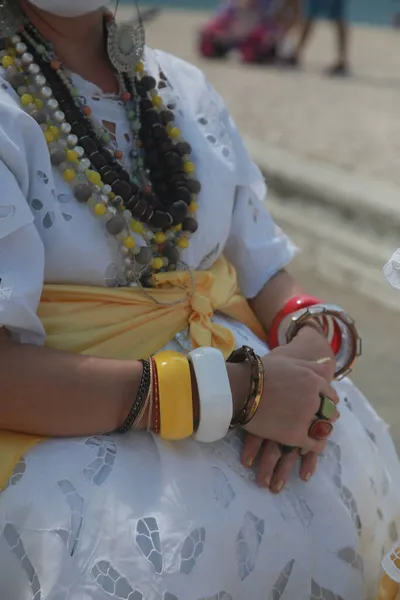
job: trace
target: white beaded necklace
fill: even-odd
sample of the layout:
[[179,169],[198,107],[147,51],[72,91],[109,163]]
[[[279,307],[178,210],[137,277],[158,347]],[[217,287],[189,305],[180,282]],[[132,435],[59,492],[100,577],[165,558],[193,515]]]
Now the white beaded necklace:
[[[28,50],[27,43],[32,46],[37,55],[52,65],[60,79],[72,95],[76,97],[77,93],[70,79],[45,45],[37,42],[27,28],[21,35],[14,36],[11,40],[12,47],[0,54],[1,60],[6,72],[6,78],[19,94],[22,106],[40,125],[49,148],[51,162],[61,170],[64,180],[72,186],[77,200],[88,204],[94,214],[102,220],[109,232],[117,239],[123,267],[120,273],[119,285],[136,286],[140,281],[140,276],[143,271],[157,272],[176,268],[178,263],[177,253],[172,254],[175,260],[172,264],[169,258],[161,254],[160,249],[167,244],[178,249],[187,248],[191,231],[182,231],[182,225],[171,227],[165,231],[152,229],[133,217],[131,211],[124,208],[122,198],[115,196],[110,185],[104,183],[99,173],[91,167],[91,161],[86,157],[84,148],[78,145],[78,137],[71,132],[71,126],[68,122],[33,55]],[[131,96],[123,84],[123,78],[119,76],[123,92],[122,96],[127,104],[127,115],[136,138],[140,126],[138,101]],[[180,132],[172,122],[167,127],[171,138],[176,142],[182,142]],[[161,98],[155,90],[151,95],[154,107],[160,111],[165,109]],[[95,119],[90,119],[99,138],[106,143],[105,132]],[[185,156],[184,165],[186,173],[190,176],[194,170],[193,163]],[[136,75],[139,79],[147,75],[141,61],[136,67]],[[193,216],[196,211],[197,204],[194,196],[188,210]],[[140,235],[147,245],[140,247],[136,244],[135,235]],[[138,161],[139,174],[145,173],[142,159]],[[80,106],[81,110],[85,112],[85,107]]]

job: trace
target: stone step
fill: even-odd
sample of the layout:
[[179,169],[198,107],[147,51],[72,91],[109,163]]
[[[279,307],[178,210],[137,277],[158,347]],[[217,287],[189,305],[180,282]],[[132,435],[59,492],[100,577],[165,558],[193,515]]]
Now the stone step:
[[291,196],[280,196],[271,191],[267,202],[270,211],[276,221],[288,234],[298,246],[301,251],[296,260],[311,269],[320,277],[331,283],[336,283],[376,301],[382,306],[400,312],[399,294],[392,289],[383,277],[382,268],[396,247],[390,240],[377,234],[371,229],[362,231],[350,220],[343,218],[340,211],[331,210],[326,204],[317,206],[306,198]]
[[291,153],[283,149],[258,142],[250,139],[245,139],[247,146],[254,160],[260,167],[266,178],[269,188],[279,195],[300,198],[316,209],[322,208],[327,209],[362,235],[371,233],[376,236],[386,238],[391,245],[400,246],[400,188],[391,182],[366,178],[334,166]]
[[277,147],[264,144],[251,139],[244,139],[253,158],[264,174],[269,188],[268,203],[274,218],[293,239],[302,251],[298,259],[326,281],[343,285],[374,300],[383,306],[400,312],[399,294],[393,291],[382,275],[382,268],[400,244],[400,188],[389,182],[369,179],[322,162],[299,156]]

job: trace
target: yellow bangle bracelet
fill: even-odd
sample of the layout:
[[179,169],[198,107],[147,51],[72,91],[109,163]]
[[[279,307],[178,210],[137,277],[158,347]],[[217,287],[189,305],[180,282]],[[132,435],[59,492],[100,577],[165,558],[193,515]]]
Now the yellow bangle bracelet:
[[193,405],[191,379],[189,363],[186,357],[179,353],[171,351],[164,351],[155,355],[154,358],[157,370],[158,380],[160,411],[160,435],[163,439],[170,440],[179,440],[187,438],[191,436],[193,432]]

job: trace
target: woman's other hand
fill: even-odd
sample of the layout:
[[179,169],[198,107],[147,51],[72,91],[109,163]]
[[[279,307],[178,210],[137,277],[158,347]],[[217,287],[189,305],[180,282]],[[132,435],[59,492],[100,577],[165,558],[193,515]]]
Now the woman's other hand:
[[[315,473],[318,463],[318,453],[310,452],[300,457],[298,449],[289,454],[282,453],[280,445],[273,442],[265,442],[262,448],[262,453],[261,467],[258,472],[258,484],[269,487],[272,492],[279,493],[285,485],[294,469],[299,465],[299,475],[303,481],[307,482]],[[275,352],[284,356],[307,360],[314,360],[324,358],[326,366],[326,380],[329,384],[334,376],[336,363],[334,355],[325,337],[313,327],[303,327],[289,345],[278,347]],[[261,449],[261,444],[259,438],[252,439],[252,435],[248,435],[246,441],[243,453],[243,463],[251,461],[251,457],[258,454]]]
[[329,383],[333,380],[336,366],[335,356],[328,341],[322,333],[312,326],[304,326],[293,339],[290,343],[276,348],[274,352],[283,356],[310,361],[317,361],[323,358],[330,358],[329,368],[326,369],[326,379]]
[[[300,458],[300,476],[304,481],[308,481],[315,471],[317,466],[318,458],[317,452],[310,452],[300,457],[300,453],[299,449],[294,448],[292,452],[288,453],[283,452],[280,444],[271,440],[265,440],[253,434],[247,434],[242,454],[242,463],[250,469],[257,457],[259,457],[259,463],[257,473],[257,480],[260,486],[268,487],[274,493],[281,492],[292,472],[296,467]],[[334,368],[334,361],[326,360],[322,367],[316,375],[322,375],[328,383],[331,380]],[[295,357],[295,353],[298,349],[289,344],[274,352],[276,354],[284,356],[286,350],[288,357],[291,357],[291,352]],[[323,449],[325,444],[321,442],[320,453]],[[337,401],[336,393],[331,400]],[[335,416],[338,418],[339,414]]]
[[299,474],[302,480],[306,482],[310,479],[316,470],[319,455],[315,452],[308,452],[307,454],[300,456],[300,450],[294,447],[291,453],[283,453],[281,445],[276,442],[269,440],[264,440],[252,434],[246,434],[246,437],[242,452],[242,462],[245,467],[251,468],[258,457],[259,461],[257,467],[257,483],[262,487],[269,488],[272,493],[280,493],[284,488],[292,473],[299,463]]
[[336,392],[326,380],[329,365],[306,361],[284,356],[272,352],[263,359],[265,373],[264,380],[264,393],[258,410],[255,416],[249,424],[245,426],[245,430],[263,439],[272,440],[285,445],[299,447],[305,450],[319,452],[323,446],[322,442],[311,439],[308,435],[309,429],[320,407],[321,400],[320,395],[325,395],[337,404],[339,400]]

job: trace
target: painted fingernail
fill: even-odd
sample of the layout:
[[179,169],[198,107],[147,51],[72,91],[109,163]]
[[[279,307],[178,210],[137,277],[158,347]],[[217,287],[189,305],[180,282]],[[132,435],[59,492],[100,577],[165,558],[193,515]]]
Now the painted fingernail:
[[317,364],[327,364],[331,362],[331,358],[329,357],[325,357],[317,360]]
[[245,466],[250,469],[253,464],[253,459],[252,457],[248,457],[245,462]]
[[305,476],[304,479],[307,483],[308,482],[312,475],[312,472],[308,472]]
[[284,481],[283,480],[279,480],[275,486],[274,485],[273,491],[278,494],[281,492],[284,485]]

